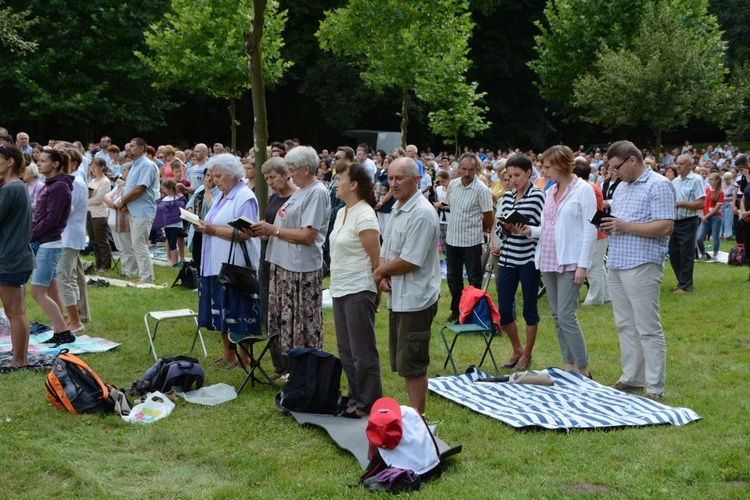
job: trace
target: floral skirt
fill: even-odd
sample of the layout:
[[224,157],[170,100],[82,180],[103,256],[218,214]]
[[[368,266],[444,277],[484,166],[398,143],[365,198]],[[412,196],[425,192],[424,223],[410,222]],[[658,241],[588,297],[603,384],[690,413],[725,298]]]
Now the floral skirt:
[[259,299],[223,286],[218,283],[217,276],[205,276],[200,279],[199,294],[199,326],[205,328],[225,334],[230,332],[245,335],[262,335],[260,307]]
[[322,292],[323,272],[322,268],[311,272],[295,272],[286,270],[271,263],[270,272],[268,313],[268,334],[279,333],[279,352],[285,355],[293,348],[303,347],[319,349],[323,348],[323,329]]

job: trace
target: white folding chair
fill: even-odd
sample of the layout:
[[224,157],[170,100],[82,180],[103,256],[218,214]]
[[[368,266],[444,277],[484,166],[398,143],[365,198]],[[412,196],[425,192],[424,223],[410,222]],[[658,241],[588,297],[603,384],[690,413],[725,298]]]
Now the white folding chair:
[[[180,310],[156,311],[151,311],[145,314],[144,318],[144,322],[146,326],[146,331],[149,341],[151,350],[156,361],[158,359],[154,343],[159,325],[162,321],[182,319],[183,318],[193,318],[196,328],[192,346],[190,352],[192,352],[198,339],[199,339],[204,353],[204,357],[207,357],[207,352],[201,332],[198,323],[198,314],[190,309],[178,309]],[[149,321],[149,317],[156,321],[154,327],[152,335]]]

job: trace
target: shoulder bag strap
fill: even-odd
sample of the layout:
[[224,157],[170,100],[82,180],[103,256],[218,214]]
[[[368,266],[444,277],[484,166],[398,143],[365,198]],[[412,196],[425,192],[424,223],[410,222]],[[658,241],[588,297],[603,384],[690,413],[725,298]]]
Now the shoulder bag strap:
[[238,240],[237,235],[238,231],[237,229],[233,229],[232,237],[229,254],[227,262],[230,264],[234,264],[234,250],[235,244]]

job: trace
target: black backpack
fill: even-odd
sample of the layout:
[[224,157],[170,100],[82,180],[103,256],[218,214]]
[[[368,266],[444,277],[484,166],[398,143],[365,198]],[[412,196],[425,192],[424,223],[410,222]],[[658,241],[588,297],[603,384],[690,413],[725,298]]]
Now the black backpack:
[[199,285],[200,278],[195,260],[191,260],[183,265],[173,283],[172,287],[178,286],[178,284],[183,287],[194,291]]
[[288,355],[289,363],[289,378],[283,390],[280,394],[279,401],[283,408],[290,411],[324,414],[334,414],[338,413],[342,367],[340,359],[325,351],[309,348],[296,348],[289,351]]
[[[178,387],[186,392],[190,390],[194,384],[198,390],[204,385],[204,372],[197,359],[185,356],[178,356],[176,357],[159,359],[152,367],[147,370],[142,381],[136,382],[139,386],[139,392],[151,392],[155,391],[166,392],[170,391],[174,387]],[[141,384],[138,382],[146,382]]]
[[124,394],[113,386],[104,383],[100,378],[88,365],[75,355],[69,353],[68,349],[62,349],[54,362],[45,382],[47,396],[54,406],[74,414],[116,413],[122,415],[127,415],[132,407],[132,402],[128,401]]

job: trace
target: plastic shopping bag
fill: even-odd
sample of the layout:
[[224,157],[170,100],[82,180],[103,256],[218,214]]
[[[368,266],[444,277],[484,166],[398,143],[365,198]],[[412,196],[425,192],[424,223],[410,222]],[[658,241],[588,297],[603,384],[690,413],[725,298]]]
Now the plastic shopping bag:
[[144,402],[136,405],[132,409],[128,416],[122,416],[123,420],[130,422],[149,423],[163,418],[170,414],[176,405],[162,393],[157,391],[149,394]]

